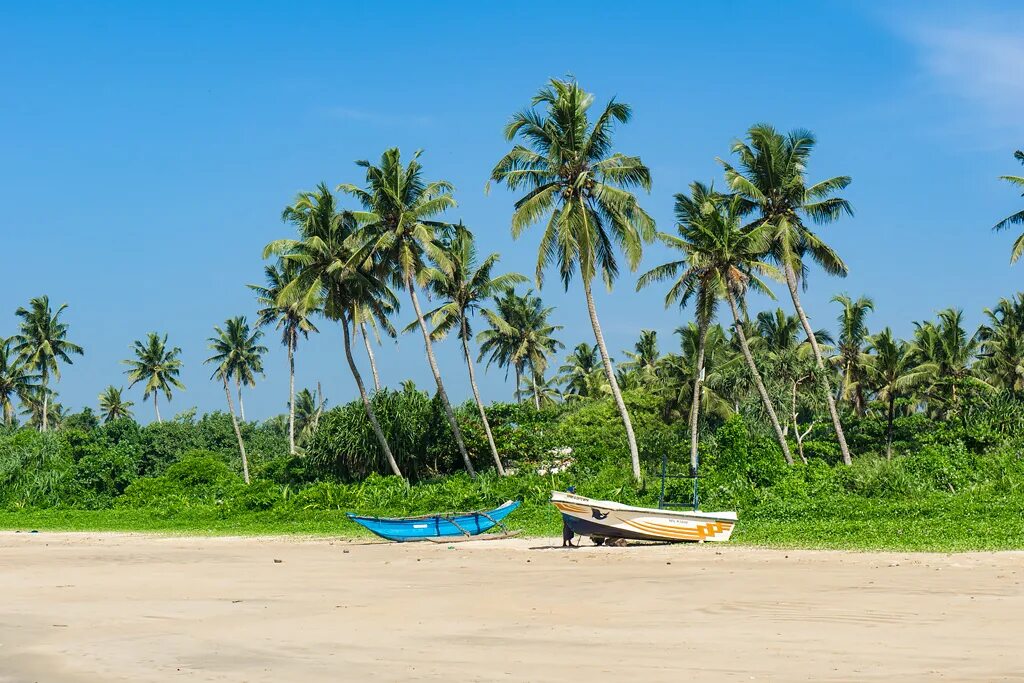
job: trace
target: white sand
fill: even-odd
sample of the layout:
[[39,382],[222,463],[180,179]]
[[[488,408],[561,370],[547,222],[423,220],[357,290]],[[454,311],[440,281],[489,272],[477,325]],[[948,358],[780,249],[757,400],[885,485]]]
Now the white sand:
[[259,538],[176,538],[147,535],[0,532],[0,680],[53,682],[176,681],[483,681],[878,680],[1024,680],[1024,552],[956,555],[782,551],[711,545],[560,549],[560,541],[522,540],[436,545],[359,544],[319,539]]

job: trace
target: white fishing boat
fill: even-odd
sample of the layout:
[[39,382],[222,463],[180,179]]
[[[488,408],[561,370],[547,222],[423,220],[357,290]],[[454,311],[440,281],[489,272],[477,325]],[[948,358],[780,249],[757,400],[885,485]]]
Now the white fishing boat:
[[677,542],[685,541],[700,542],[706,541],[723,542],[729,539],[737,521],[737,512],[725,512],[683,511],[629,506],[612,501],[598,500],[570,493],[553,491],[551,501],[561,513],[566,524],[576,535],[589,536],[599,543],[608,538]]

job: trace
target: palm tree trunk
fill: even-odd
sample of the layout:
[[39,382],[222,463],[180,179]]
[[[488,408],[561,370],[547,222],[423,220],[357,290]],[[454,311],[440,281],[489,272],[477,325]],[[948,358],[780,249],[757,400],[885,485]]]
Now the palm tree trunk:
[[424,338],[426,352],[429,364],[437,386],[438,393],[452,429],[454,437],[468,473],[472,478],[476,478],[476,474],[467,451],[463,438],[443,384],[438,366],[433,352],[430,334],[422,314],[415,288],[412,278],[406,278],[407,286],[413,305],[416,316]]
[[241,421],[245,423],[245,418],[244,405],[242,395],[242,387],[240,379],[237,375],[236,377],[236,384],[238,397],[240,417]]
[[294,359],[296,331],[289,336],[288,341],[289,379],[289,446],[291,455],[295,455],[296,450],[295,443],[295,363]]
[[343,329],[344,348],[346,357],[350,370],[357,385],[363,405],[369,421],[387,462],[393,474],[400,477],[403,475],[391,450],[378,420],[351,352],[351,343],[348,322],[342,318],[341,322]]
[[891,391],[888,403],[887,419],[886,442],[886,459],[891,461],[892,451],[892,443],[894,416],[894,410],[895,396]]
[[158,394],[154,390],[153,396],[154,406],[156,418],[158,423],[162,423],[162,421],[158,405]]
[[696,476],[698,465],[698,448],[699,442],[698,425],[701,394],[702,378],[704,367],[705,343],[709,321],[701,317],[699,323],[698,346],[697,359],[690,415],[690,431],[691,441],[690,464],[691,476]]
[[472,391],[481,419],[491,452],[494,459],[499,476],[505,476],[505,472],[499,455],[496,446],[489,423],[484,406],[481,399],[475,377],[475,370],[470,352],[468,340],[468,329],[464,317],[461,322],[462,332],[461,337]]
[[521,391],[521,370],[517,362],[515,365],[516,384],[515,395],[515,399],[517,404],[522,404]]
[[736,332],[740,342],[741,349],[765,409],[768,414],[784,456],[787,463],[792,466],[793,461],[790,451],[774,408],[769,398],[761,376],[752,357],[733,294],[727,290],[727,298],[734,318]]
[[797,416],[797,390],[799,381],[795,380],[791,384],[791,418],[794,431],[794,436],[797,442],[799,456],[805,465],[808,461],[804,454],[802,442],[803,438],[800,431]]
[[[787,261],[784,265],[784,269],[787,283],[795,309],[810,343],[818,369],[824,370],[824,364],[822,354],[813,330],[800,302],[796,274],[791,264]],[[848,465],[852,464],[850,451],[847,444],[830,385],[826,374],[822,373],[821,380],[823,384],[826,400],[836,436],[839,443],[844,463]]]
[[535,408],[538,412],[541,407],[538,387],[536,370],[533,368],[531,363],[531,374]]
[[45,432],[48,428],[48,377],[44,374],[42,378],[43,396],[43,408],[41,426],[41,431]]
[[367,335],[366,322],[360,324],[361,333],[369,360],[374,386],[375,392],[379,392],[381,388],[379,376],[375,359],[375,355],[372,349],[372,345]]
[[234,429],[238,443],[243,467],[243,477],[246,484],[250,484],[250,478],[247,457],[238,421],[235,412],[230,389],[226,375],[222,377],[227,401]]
[[633,472],[635,478],[638,482],[642,480],[637,444],[631,421],[615,376],[611,360],[605,342],[598,318],[591,288],[591,283],[584,278],[584,289],[589,315],[608,381],[617,407],[625,427]]

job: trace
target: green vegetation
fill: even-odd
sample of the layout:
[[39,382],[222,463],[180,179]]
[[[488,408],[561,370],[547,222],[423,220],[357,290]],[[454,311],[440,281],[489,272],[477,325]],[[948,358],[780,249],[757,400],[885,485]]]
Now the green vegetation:
[[[324,183],[298,195],[281,215],[294,234],[266,245],[265,285],[252,285],[259,313],[253,328],[242,315],[229,318],[208,339],[213,378],[224,390],[228,412],[161,420],[157,395],[182,392],[180,351],[154,332],[134,344],[127,375],[153,402],[155,423],[138,425],[122,389],[111,384],[98,397],[97,407],[70,414],[56,399],[61,367],[83,352],[45,295],[16,310],[17,334],[0,340],[0,526],[13,528],[161,530],[195,533],[363,533],[344,519],[344,511],[394,515],[486,508],[512,498],[524,501],[512,524],[532,534],[558,534],[561,519],[547,501],[551,490],[574,486],[585,495],[650,506],[658,504],[662,456],[669,454],[673,472],[700,472],[702,508],[739,511],[738,542],[791,546],[957,550],[1024,547],[1024,294],[999,300],[974,333],[956,308],[915,323],[912,339],[897,339],[889,328],[872,334],[873,299],[838,294],[836,332],[812,328],[798,295],[813,267],[844,277],[847,265],[812,228],[853,214],[840,193],[852,182],[846,175],[808,181],[814,134],[754,125],[723,164],[724,190],[700,181],[675,196],[676,232],[658,232],[633,191],[650,189],[651,173],[638,157],[614,152],[613,132],[632,117],[629,106],[613,100],[592,117],[594,98],[574,81],[551,80],[504,129],[512,148],[495,166],[490,180],[520,193],[510,220],[514,236],[541,222],[536,281],[553,265],[565,287],[580,277],[594,338],[576,344],[555,373],[564,344],[554,310],[515,273],[497,273],[497,254],[479,260],[472,230],[443,220],[455,203],[454,188],[444,180],[427,181],[418,152],[404,163],[398,148],[386,149],[377,165],[360,160],[364,183],[336,186],[351,208]],[[662,354],[656,331],[643,329],[617,366],[607,348],[591,290],[597,276],[610,288],[620,275],[618,251],[631,271],[640,268],[644,245],[657,238],[676,252],[675,260],[650,268],[636,283],[639,289],[664,283],[666,307],[694,307],[694,322],[680,321],[678,350]],[[346,359],[359,399],[327,409],[321,388],[295,390],[298,338],[318,333],[323,321],[341,326]],[[371,338],[397,333],[419,329],[435,385],[428,394],[406,381],[399,389],[381,387]],[[287,412],[262,422],[246,421],[242,392],[264,374],[263,327],[278,328],[290,364]],[[450,402],[433,348],[457,337],[473,396],[460,406]],[[476,379],[476,362],[515,374],[516,403],[484,403]],[[793,309],[749,312],[748,292],[771,294],[774,283],[787,286]],[[361,336],[373,377],[372,391],[363,381],[352,342]],[[688,499],[690,481],[676,479],[667,497]],[[407,293],[413,314],[400,317],[399,287]],[[999,222],[997,230],[1023,222],[1020,212]],[[430,294],[431,311],[420,307],[423,292]],[[1010,259],[1024,250],[1019,238]]]

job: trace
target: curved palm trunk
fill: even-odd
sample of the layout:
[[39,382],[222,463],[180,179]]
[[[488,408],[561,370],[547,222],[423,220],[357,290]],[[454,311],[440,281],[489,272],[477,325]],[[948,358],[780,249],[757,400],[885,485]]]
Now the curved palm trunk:
[[690,462],[691,476],[696,476],[698,465],[698,447],[699,443],[698,424],[704,365],[706,335],[709,324],[709,320],[701,319],[699,322],[698,347],[696,369],[690,415],[691,450],[690,455]]
[[426,355],[438,389],[438,393],[452,429],[454,437],[468,473],[473,478],[477,477],[468,454],[463,438],[443,384],[438,366],[433,352],[430,334],[422,314],[414,284],[412,278],[407,278],[407,286],[418,322],[422,332],[425,344]]
[[238,397],[240,418],[243,423],[245,419],[244,405],[242,395],[242,387],[240,379],[237,375],[236,377],[236,384]]
[[769,398],[761,376],[751,355],[734,297],[731,291],[727,291],[727,298],[734,318],[736,331],[739,338],[741,349],[761,399],[775,431],[786,461],[790,466],[794,463],[780,423],[773,406]]
[[630,417],[621,394],[599,322],[591,289],[591,283],[584,278],[584,289],[589,315],[608,381],[617,407],[624,424],[627,436],[633,473],[636,480],[641,482],[642,478],[637,444]]
[[[787,283],[796,312],[811,345],[817,367],[824,371],[824,363],[820,348],[813,330],[800,302],[796,274],[788,260],[784,265],[784,270]],[[845,437],[838,413],[834,396],[826,374],[822,373],[821,379],[830,415],[841,451],[844,464],[848,465],[852,464],[851,455]]]
[[223,382],[224,388],[233,426],[238,443],[243,467],[243,476],[246,484],[250,484],[250,478],[247,457],[238,421],[235,412],[227,377],[223,376]]
[[296,451],[295,442],[295,363],[294,358],[296,333],[294,331],[289,337],[287,346],[289,366],[289,446],[291,455],[295,455]]
[[381,386],[374,353],[372,349],[372,345],[367,334],[367,330],[365,322],[360,324],[361,333],[369,360],[374,386],[375,392],[380,392]]
[[481,399],[476,381],[474,366],[470,352],[468,340],[468,330],[464,317],[461,323],[462,331],[462,342],[472,391],[481,419],[488,442],[499,476],[505,476],[505,472],[499,455],[496,446],[489,423],[484,406]]
[[522,375],[520,366],[516,362],[515,367],[516,382],[515,399],[517,404],[522,404],[521,389]]
[[355,380],[368,419],[389,466],[395,476],[404,477],[391,450],[381,427],[378,421],[359,372],[352,355],[350,335],[347,321],[342,320],[344,347],[346,358],[351,372]]
[[153,399],[156,418],[158,423],[162,423],[162,421],[158,405],[158,394],[154,391],[153,395]]
[[531,374],[535,408],[538,412],[541,407],[538,387],[536,370],[531,366]]

